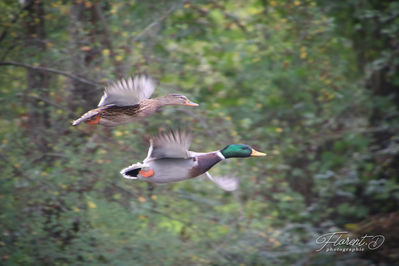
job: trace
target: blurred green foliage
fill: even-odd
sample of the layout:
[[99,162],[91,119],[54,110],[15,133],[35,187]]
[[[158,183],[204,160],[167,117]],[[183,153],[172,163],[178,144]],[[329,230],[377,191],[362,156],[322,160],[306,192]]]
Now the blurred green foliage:
[[[367,0],[359,7],[356,1],[271,0],[224,1],[88,1],[28,1],[1,1],[0,6],[5,16],[0,17],[0,81],[1,224],[0,257],[2,265],[100,265],[264,265],[279,264],[334,265],[338,263],[391,263],[398,260],[398,215],[399,192],[398,78],[399,6],[396,2]],[[148,136],[170,127],[189,129],[194,137],[191,149],[195,151],[213,151],[232,143],[245,143],[269,154],[265,159],[238,160],[234,159],[219,164],[212,169],[212,175],[236,175],[241,181],[239,190],[232,193],[223,192],[212,183],[202,178],[154,187],[146,183],[122,179],[120,169],[147,156]],[[156,96],[178,91],[201,105],[196,109],[167,107],[160,113],[144,121],[115,128],[81,126],[71,127],[71,121],[96,105],[107,82],[145,70],[159,81]],[[336,253],[316,252],[316,235],[345,229],[355,235],[384,234],[386,242],[382,248],[372,253]]]

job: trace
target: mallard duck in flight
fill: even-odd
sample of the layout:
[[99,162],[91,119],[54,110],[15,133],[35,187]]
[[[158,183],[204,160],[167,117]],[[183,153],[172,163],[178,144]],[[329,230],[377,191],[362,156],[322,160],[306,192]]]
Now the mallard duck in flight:
[[230,158],[243,158],[257,156],[265,156],[266,154],[255,150],[248,145],[240,144],[231,144],[220,150],[206,153],[199,153],[188,150],[191,142],[191,136],[185,132],[175,131],[168,132],[170,133],[161,134],[150,140],[150,145],[147,156],[142,163],[133,164],[121,170],[122,176],[128,179],[136,179],[154,183],[167,183],[180,181],[196,177],[205,173],[210,180],[224,190],[231,191],[236,189],[239,181],[235,178],[213,178],[207,171],[220,161]]
[[101,99],[98,105],[98,108],[90,110],[72,123],[75,126],[82,122],[84,122],[91,125],[100,124],[107,126],[116,126],[132,122],[150,116],[159,110],[162,106],[173,105],[198,106],[198,104],[191,102],[186,96],[177,94],[170,94],[166,96],[151,99],[150,98],[155,88],[155,83],[149,76],[142,74],[126,80],[123,79],[112,84],[105,88],[104,94]]

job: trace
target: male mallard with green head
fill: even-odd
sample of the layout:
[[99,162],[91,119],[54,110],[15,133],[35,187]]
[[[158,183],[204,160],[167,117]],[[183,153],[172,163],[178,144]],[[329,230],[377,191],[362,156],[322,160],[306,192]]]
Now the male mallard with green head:
[[107,126],[116,126],[132,122],[150,116],[159,110],[162,106],[173,105],[198,106],[198,104],[192,102],[185,96],[177,94],[170,94],[166,96],[151,99],[150,98],[155,88],[155,83],[149,76],[142,74],[126,80],[123,79],[112,84],[106,88],[97,108],[89,111],[73,122],[74,127],[80,123],[84,122],[91,125],[100,124]]
[[142,163],[137,163],[125,168],[120,172],[122,176],[128,179],[136,179],[154,183],[167,183],[180,181],[193,178],[205,173],[210,180],[224,190],[231,191],[236,189],[238,185],[238,180],[234,178],[213,178],[207,171],[220,161],[230,158],[243,158],[257,156],[264,156],[267,154],[256,151],[248,145],[240,144],[231,144],[220,150],[206,153],[199,153],[188,150],[192,138],[186,132],[172,131],[165,134],[161,134],[150,140],[150,147],[147,156]]

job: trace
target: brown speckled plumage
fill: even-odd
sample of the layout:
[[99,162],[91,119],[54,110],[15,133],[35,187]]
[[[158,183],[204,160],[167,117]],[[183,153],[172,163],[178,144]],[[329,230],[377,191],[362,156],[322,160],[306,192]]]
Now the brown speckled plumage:
[[148,117],[158,111],[162,106],[171,105],[175,105],[198,106],[198,105],[189,101],[186,96],[175,94],[169,94],[169,95],[152,99],[148,99],[154,90],[156,84],[146,75],[138,75],[133,79],[131,79],[118,81],[112,84],[105,89],[104,94],[100,101],[98,108],[89,111],[73,122],[74,127],[75,126],[82,122],[89,124],[101,124],[107,126],[116,126],[132,122]]
[[101,118],[99,123],[108,126],[115,126],[124,124],[146,118],[156,112],[161,106],[156,99],[151,100],[147,99],[149,100],[144,100],[138,104],[130,106],[110,106],[100,111]]

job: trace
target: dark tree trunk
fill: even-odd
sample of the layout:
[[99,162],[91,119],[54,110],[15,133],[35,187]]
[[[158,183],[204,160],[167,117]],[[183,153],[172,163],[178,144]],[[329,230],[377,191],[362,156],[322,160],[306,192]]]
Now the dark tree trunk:
[[[40,98],[48,98],[49,92],[48,90],[50,78],[49,73],[43,71],[31,69],[27,69],[27,90],[25,93],[26,97],[24,99],[28,106],[28,134],[30,137],[31,141],[37,145],[39,151],[45,153],[51,149],[47,140],[45,132],[47,131],[51,124],[48,106],[45,102],[40,100]],[[38,54],[45,54],[46,46],[44,42],[46,35],[44,21],[45,12],[43,3],[40,1],[30,1],[27,7],[28,14],[25,21],[26,31],[25,42],[25,46],[28,52],[28,57],[34,57]],[[40,97],[29,97],[28,94],[34,94]]]
[[[107,49],[110,53],[110,58],[114,66],[114,72],[116,77],[123,77],[125,72],[121,63],[115,60],[116,54],[112,41],[112,37],[108,28],[107,22],[103,14],[102,3],[98,1],[93,1],[92,5],[88,6],[83,3],[75,2],[71,8],[71,16],[70,31],[72,42],[71,41],[70,51],[72,67],[71,71],[77,75],[93,76],[97,76],[97,79],[101,78],[101,70],[99,68],[103,60],[102,50]],[[94,107],[98,103],[101,90],[96,90],[94,87],[75,81],[72,84],[70,101],[74,110],[80,106],[86,106],[90,108]],[[93,70],[89,73],[85,73],[88,69]]]
[[[97,61],[100,53],[88,45],[96,40],[93,40],[85,35],[84,31],[87,26],[88,18],[88,10],[83,3],[74,2],[71,7],[71,21],[70,25],[71,43],[69,50],[70,50],[71,70],[76,75],[90,76],[90,73],[86,73],[85,70],[91,69],[93,61]],[[86,109],[94,107],[96,104],[99,93],[95,89],[95,87],[76,81],[71,81],[71,95],[67,102],[71,103],[71,109],[74,110],[79,107],[83,106],[87,106]]]

